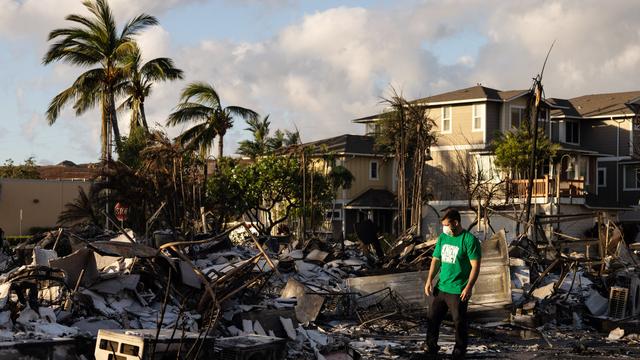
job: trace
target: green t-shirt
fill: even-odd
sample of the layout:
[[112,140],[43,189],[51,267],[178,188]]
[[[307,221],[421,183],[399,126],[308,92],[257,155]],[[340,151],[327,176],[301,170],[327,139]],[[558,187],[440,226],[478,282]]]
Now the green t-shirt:
[[464,229],[461,234],[457,236],[450,236],[443,233],[439,236],[433,253],[433,257],[439,259],[441,264],[440,276],[438,285],[438,289],[446,293],[455,294],[460,294],[467,284],[471,270],[470,260],[476,260],[481,258],[481,247],[480,243],[476,237]]

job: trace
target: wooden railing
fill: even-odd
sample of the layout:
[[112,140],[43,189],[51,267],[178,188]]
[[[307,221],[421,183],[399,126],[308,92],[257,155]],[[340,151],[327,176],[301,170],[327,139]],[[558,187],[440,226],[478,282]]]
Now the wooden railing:
[[[551,190],[550,187],[550,181],[548,177],[540,179],[533,179],[532,197],[545,197],[549,196]],[[509,181],[510,187],[510,192],[511,196],[516,197],[526,197],[527,193],[529,180],[527,179],[514,179]]]
[[[561,197],[585,197],[585,184],[583,179],[560,180],[559,187],[556,186],[556,179],[552,179],[547,176],[543,178],[533,180],[532,197],[545,197],[554,196],[559,191]],[[526,198],[527,194],[529,179],[514,179],[509,181],[509,192],[512,197],[517,197]]]

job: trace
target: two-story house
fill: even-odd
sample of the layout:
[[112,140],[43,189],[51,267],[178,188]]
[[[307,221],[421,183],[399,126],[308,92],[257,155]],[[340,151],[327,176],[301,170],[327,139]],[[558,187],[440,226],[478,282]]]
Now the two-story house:
[[[556,143],[559,149],[554,158],[546,160],[544,165],[537,169],[532,194],[538,210],[548,214],[584,212],[596,207],[602,207],[638,205],[640,194],[640,159],[634,156],[634,144],[640,144],[632,125],[634,114],[633,108],[640,98],[640,92],[591,95],[570,99],[548,99],[543,102],[539,115],[539,125],[552,142]],[[435,130],[438,136],[437,145],[431,148],[431,160],[428,164],[427,175],[431,184],[431,205],[440,209],[450,206],[465,206],[469,202],[458,180],[461,161],[469,161],[488,178],[500,181],[505,179],[505,174],[495,167],[492,143],[498,133],[514,130],[525,119],[527,106],[531,96],[529,90],[515,90],[503,91],[479,85],[411,101],[427,108],[427,114],[435,123]],[[528,179],[507,179],[507,188],[513,201],[523,203],[526,194]],[[364,125],[367,133],[377,132],[378,115],[352,120]]]
[[[639,134],[640,130],[634,122],[640,102],[640,91],[587,95],[569,99],[550,99],[556,106],[551,113],[553,127],[552,139],[573,150],[591,151],[594,160],[588,163],[585,180],[590,186],[586,198],[587,205],[595,207],[606,207],[621,208],[639,205],[640,195],[640,160],[637,156],[640,143]],[[581,166],[580,157],[569,159],[576,162]]]
[[[376,152],[374,146],[374,138],[370,136],[344,134],[339,136],[306,143],[299,146],[311,149],[311,160],[315,169],[325,169],[330,170],[332,163],[343,166],[353,175],[354,180],[349,188],[342,188],[338,189],[334,206],[326,211],[326,220],[340,221],[344,237],[354,233],[354,225],[368,216],[371,216],[379,231],[383,233],[392,233],[393,223],[397,208],[395,200],[394,163],[393,158]],[[328,222],[324,229],[329,230]]]

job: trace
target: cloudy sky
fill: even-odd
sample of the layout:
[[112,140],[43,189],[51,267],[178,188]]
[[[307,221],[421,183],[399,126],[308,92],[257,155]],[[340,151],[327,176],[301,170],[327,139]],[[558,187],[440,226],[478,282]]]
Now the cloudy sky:
[[[190,81],[203,81],[214,84],[225,105],[241,105],[270,116],[274,128],[299,128],[304,142],[362,130],[350,123],[351,119],[373,114],[381,108],[379,102],[392,85],[411,99],[478,84],[505,90],[527,88],[539,70],[550,44],[556,42],[545,72],[544,83],[548,97],[571,97],[589,93],[640,90],[637,71],[640,67],[640,1],[591,1],[476,1],[290,0],[110,0],[119,25],[142,11],[157,16],[161,24],[143,33],[139,39],[145,58],[170,56],[186,74],[184,81],[156,85],[146,106],[149,122],[160,128],[177,101],[180,88]],[[72,82],[81,70],[61,63],[44,66],[40,62],[47,48],[46,36],[53,28],[65,26],[64,17],[71,13],[86,14],[79,0],[0,0],[0,161],[9,158],[20,161],[33,155],[39,163],[57,163],[66,159],[78,162],[96,161],[99,156],[99,114],[95,111],[78,118],[67,108],[53,126],[47,125],[44,114],[50,99]],[[248,137],[243,120],[238,120],[225,139],[226,152],[233,153],[238,140]],[[128,126],[127,115],[119,118],[124,134]],[[184,128],[165,129],[174,137]]]

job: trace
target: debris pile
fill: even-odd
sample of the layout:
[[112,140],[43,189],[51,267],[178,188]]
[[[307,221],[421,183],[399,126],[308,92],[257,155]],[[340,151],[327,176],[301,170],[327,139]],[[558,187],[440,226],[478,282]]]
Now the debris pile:
[[[216,354],[262,353],[289,359],[328,359],[341,354],[363,358],[410,358],[423,352],[426,330],[424,313],[427,302],[423,289],[435,242],[403,233],[380,260],[354,243],[314,238],[303,242],[285,237],[262,237],[243,223],[220,235],[200,234],[192,241],[178,240],[173,232],[157,233],[153,241],[124,230],[118,233],[90,229],[74,230],[62,229],[38,235],[15,246],[12,255],[3,254],[0,265],[6,270],[0,278],[0,338],[4,341],[64,338],[95,338],[100,330],[143,331],[146,340],[156,332],[155,341],[173,341],[189,334],[193,350],[204,347],[205,339],[216,338]],[[600,218],[595,239],[572,239],[557,231],[552,238],[537,230],[533,240],[523,236],[508,243],[506,232],[500,231],[482,242],[483,265],[469,308],[478,321],[473,324],[470,354],[497,354],[507,351],[552,351],[569,346],[574,353],[603,355],[613,352],[602,343],[637,344],[640,313],[640,282],[636,244],[627,245],[614,223]],[[441,338],[445,349],[453,345],[452,329],[445,327]],[[541,218],[537,228],[558,220]],[[189,358],[198,358],[199,351],[192,351]]]

